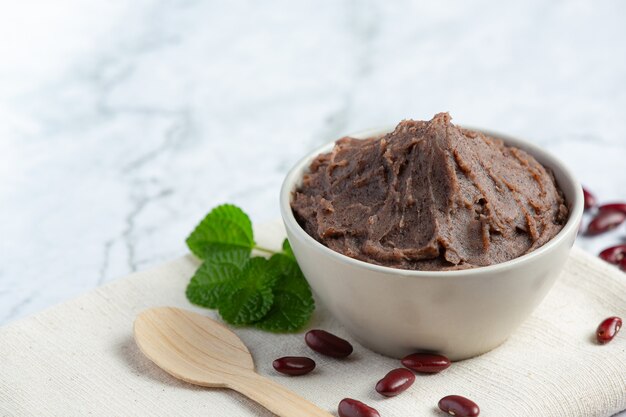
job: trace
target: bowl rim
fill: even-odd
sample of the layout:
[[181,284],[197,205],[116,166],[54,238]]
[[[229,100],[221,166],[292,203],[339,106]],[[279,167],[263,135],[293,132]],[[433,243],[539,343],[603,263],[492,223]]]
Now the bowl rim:
[[[334,258],[340,262],[347,263],[359,268],[363,268],[382,273],[410,277],[454,277],[495,273],[514,268],[552,251],[572,233],[577,233],[584,208],[584,198],[581,185],[566,165],[553,155],[534,144],[522,139],[491,130],[464,125],[459,125],[465,129],[476,131],[501,140],[506,144],[520,148],[540,160],[542,164],[553,170],[556,168],[563,173],[563,177],[575,191],[573,201],[566,200],[570,210],[568,220],[562,229],[551,239],[538,249],[502,263],[459,270],[441,271],[408,270],[369,263],[364,261],[352,258],[331,249],[316,240],[305,231],[296,220],[290,205],[293,191],[297,182],[302,178],[298,173],[303,172],[313,159],[321,153],[329,151],[335,145],[335,140],[313,150],[300,159],[289,171],[283,181],[280,192],[280,211],[286,228],[301,236],[304,241],[322,254]],[[347,136],[359,139],[385,134],[392,131],[396,127],[391,125],[361,130]],[[561,190],[566,188],[558,184]]]

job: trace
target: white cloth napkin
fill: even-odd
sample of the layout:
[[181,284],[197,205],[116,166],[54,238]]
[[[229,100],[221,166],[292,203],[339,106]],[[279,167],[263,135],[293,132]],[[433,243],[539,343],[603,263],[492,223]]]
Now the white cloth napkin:
[[[538,309],[502,346],[480,357],[453,364],[448,370],[436,375],[418,375],[415,384],[400,396],[388,399],[374,392],[375,383],[390,370],[400,366],[399,361],[378,355],[356,344],[354,354],[346,360],[325,358],[307,349],[302,334],[276,335],[250,329],[235,330],[252,352],[259,372],[272,378],[333,413],[342,397],[353,397],[378,409],[382,417],[445,416],[436,408],[439,398],[449,394],[465,395],[478,403],[485,417],[573,416],[609,416],[626,408],[626,330],[607,346],[596,345],[593,338],[596,325],[607,316],[616,315],[626,318],[626,275],[575,248],[558,282]],[[132,339],[132,325],[135,315],[147,307],[166,305],[180,306],[214,316],[213,312],[192,307],[185,299],[184,289],[197,263],[189,256],[154,269],[124,278],[74,300],[0,329],[0,416],[197,416],[212,417],[271,416],[269,412],[231,391],[199,388],[178,381],[159,369],[140,353]],[[300,377],[288,377],[276,374],[270,365],[275,358],[287,355],[305,355],[316,359],[317,367],[313,373]],[[319,305],[310,327],[326,329],[349,340],[351,336]],[[285,233],[278,222],[257,228],[256,238],[264,246],[278,246]]]

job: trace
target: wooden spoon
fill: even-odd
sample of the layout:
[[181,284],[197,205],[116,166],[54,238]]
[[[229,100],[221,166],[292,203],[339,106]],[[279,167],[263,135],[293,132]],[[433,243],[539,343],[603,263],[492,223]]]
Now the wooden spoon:
[[208,387],[227,388],[234,390],[246,396],[281,417],[305,416],[310,417],[333,417],[329,413],[321,409],[275,382],[256,373],[252,357],[248,349],[234,333],[221,324],[207,317],[181,309],[169,307],[161,307],[147,310],[138,315],[134,324],[134,333],[136,342],[143,353],[156,364],[172,376],[192,384]]

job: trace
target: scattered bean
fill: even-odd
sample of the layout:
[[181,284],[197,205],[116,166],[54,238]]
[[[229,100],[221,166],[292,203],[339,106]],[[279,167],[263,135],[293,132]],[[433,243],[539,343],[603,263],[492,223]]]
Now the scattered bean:
[[596,335],[598,343],[605,344],[611,341],[616,335],[619,331],[622,325],[622,320],[618,317],[609,317],[601,322],[596,331]]
[[605,261],[615,265],[619,265],[622,260],[626,258],[626,244],[622,244],[620,245],[614,246],[606,249],[599,253],[599,257]]
[[438,404],[439,408],[443,411],[455,417],[475,417],[479,416],[480,410],[477,404],[467,398],[457,395],[450,395],[441,399]]
[[306,374],[310,372],[315,368],[316,364],[312,359],[305,357],[290,357],[288,356],[277,359],[273,361],[273,366],[276,371],[287,375],[296,376],[302,375]]
[[618,211],[603,211],[598,214],[588,225],[586,235],[597,235],[608,231],[613,229],[617,227],[621,224],[626,220],[626,214]]
[[414,353],[403,358],[401,362],[406,367],[420,373],[438,373],[448,368],[451,363],[449,359],[442,355],[423,353]]
[[583,187],[584,201],[584,209],[587,210],[595,206],[597,201],[594,195],[584,188]]
[[610,204],[606,204],[599,206],[599,212],[603,212],[614,211],[621,212],[626,214],[626,203],[608,203]]
[[391,371],[377,383],[375,388],[377,392],[386,397],[392,397],[401,393],[410,387],[415,382],[415,375],[410,371],[404,368],[399,368]]
[[342,358],[349,356],[353,351],[352,345],[347,341],[323,330],[311,330],[305,334],[305,342],[310,348],[317,352],[331,357]]
[[381,417],[377,410],[359,401],[349,398],[345,398],[339,403],[338,410],[339,417]]

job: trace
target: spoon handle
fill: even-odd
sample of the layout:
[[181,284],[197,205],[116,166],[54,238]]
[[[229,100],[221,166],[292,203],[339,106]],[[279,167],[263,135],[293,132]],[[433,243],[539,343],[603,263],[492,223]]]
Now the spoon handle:
[[272,380],[254,373],[239,380],[237,384],[233,386],[234,390],[246,396],[280,417],[333,417],[333,415],[321,409],[312,403],[296,394]]

